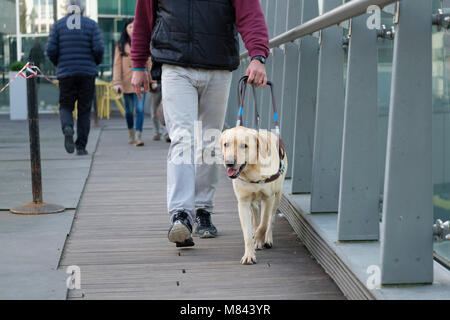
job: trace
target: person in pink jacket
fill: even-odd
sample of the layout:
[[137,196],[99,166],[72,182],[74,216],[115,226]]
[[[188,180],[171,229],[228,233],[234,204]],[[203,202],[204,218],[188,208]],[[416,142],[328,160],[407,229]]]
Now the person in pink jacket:
[[[138,146],[143,146],[142,136],[144,117],[144,111],[145,101],[148,97],[146,92],[142,94],[142,99],[138,98],[131,83],[132,73],[132,61],[130,56],[131,44],[131,39],[133,27],[133,19],[131,18],[126,21],[122,31],[120,39],[115,49],[113,72],[113,82],[115,93],[123,93],[125,103],[126,115],[126,120],[129,133],[128,143]],[[150,67],[150,60],[147,59],[146,67]],[[149,77],[149,72],[147,72],[147,77]],[[133,114],[136,113],[136,118]]]

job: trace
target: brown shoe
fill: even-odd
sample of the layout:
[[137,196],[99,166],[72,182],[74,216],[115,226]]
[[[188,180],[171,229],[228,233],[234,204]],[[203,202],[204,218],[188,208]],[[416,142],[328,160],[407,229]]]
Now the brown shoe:
[[130,144],[134,144],[135,142],[135,133],[134,129],[129,129],[129,134],[128,143]]
[[135,146],[143,146],[144,144],[144,143],[141,139],[142,132],[140,131],[136,131],[135,136]]
[[153,136],[153,141],[160,141],[161,138],[160,135],[157,135]]

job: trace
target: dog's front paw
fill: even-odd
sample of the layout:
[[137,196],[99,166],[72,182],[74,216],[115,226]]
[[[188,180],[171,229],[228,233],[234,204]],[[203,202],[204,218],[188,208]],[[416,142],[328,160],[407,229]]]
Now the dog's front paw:
[[255,246],[256,250],[262,250],[264,247],[265,246],[264,241],[262,238],[255,238],[254,243],[255,241]]
[[265,248],[268,249],[272,248],[273,244],[273,237],[272,232],[271,230],[267,232],[265,236],[264,245]]
[[265,238],[265,231],[260,228],[257,228],[259,229],[255,232],[254,241],[255,246],[256,250],[261,250],[264,248]]
[[273,244],[272,242],[265,242],[264,245],[265,248],[268,249],[272,248]]
[[245,253],[241,260],[241,264],[247,265],[256,264],[256,262],[257,262],[255,253]]

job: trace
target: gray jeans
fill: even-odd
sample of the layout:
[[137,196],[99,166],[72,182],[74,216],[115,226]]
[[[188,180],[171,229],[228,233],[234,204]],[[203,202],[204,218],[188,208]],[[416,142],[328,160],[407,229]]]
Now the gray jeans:
[[215,192],[219,176],[219,164],[205,164],[202,160],[204,149],[209,150],[218,145],[218,141],[203,141],[202,148],[196,148],[199,144],[194,142],[204,138],[193,135],[199,131],[194,129],[196,121],[203,134],[209,129],[222,130],[226,111],[231,81],[231,72],[229,71],[187,68],[164,64],[162,68],[162,95],[166,125],[171,141],[168,157],[167,170],[167,193],[168,211],[171,216],[171,221],[174,213],[179,210],[184,210],[189,213],[189,218],[192,224],[195,216],[195,210],[201,208],[212,212]]

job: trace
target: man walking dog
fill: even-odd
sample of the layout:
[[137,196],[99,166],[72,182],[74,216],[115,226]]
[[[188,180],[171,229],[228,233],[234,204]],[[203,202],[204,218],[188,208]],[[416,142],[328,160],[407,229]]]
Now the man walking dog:
[[[212,1],[198,0],[183,1],[175,0],[138,0],[133,33],[131,55],[133,62],[133,72],[132,83],[138,95],[148,90],[148,80],[145,75],[145,66],[149,55],[151,55],[154,67],[161,65],[162,95],[166,123],[169,135],[172,142],[169,151],[167,169],[167,199],[171,225],[168,235],[169,240],[176,243],[177,247],[193,246],[192,233],[204,238],[215,237],[218,232],[211,220],[214,194],[218,180],[218,165],[205,164],[201,159],[194,162],[194,135],[195,122],[200,120],[202,133],[212,129],[222,130],[223,126],[231,81],[231,72],[239,67],[239,44],[237,31],[239,31],[252,60],[246,72],[249,77],[248,81],[256,86],[265,85],[267,81],[264,63],[269,53],[268,32],[259,0],[216,0]],[[184,139],[189,136],[190,163],[182,160],[186,151]],[[203,142],[201,151],[212,149],[217,142]]]

